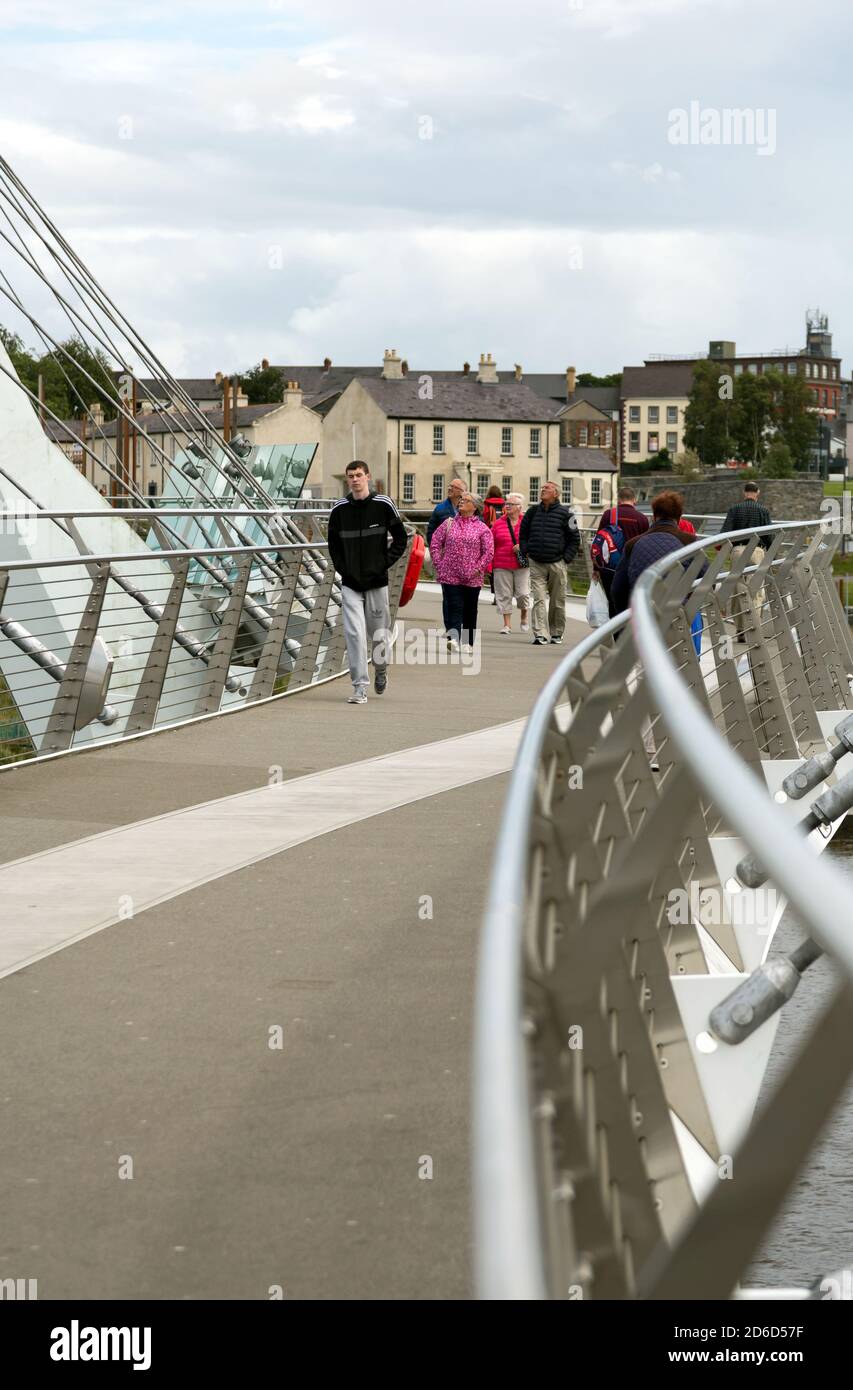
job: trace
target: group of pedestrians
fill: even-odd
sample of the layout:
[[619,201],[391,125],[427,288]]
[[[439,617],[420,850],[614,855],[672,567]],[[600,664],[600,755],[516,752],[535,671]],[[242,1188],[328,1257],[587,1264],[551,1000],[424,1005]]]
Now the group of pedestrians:
[[[455,478],[431,516],[426,537],[436,577],[441,585],[443,622],[449,648],[461,647],[463,632],[472,647],[477,626],[479,596],[487,575],[491,576],[503,636],[511,633],[513,600],[519,609],[521,632],[529,632],[532,608],[533,645],[561,644],[564,636],[569,565],[578,553],[580,538],[574,513],[560,501],[555,483],[544,483],[539,501],[522,512],[525,498],[518,492],[504,498],[495,486],[482,501]],[[370,468],[357,459],[345,469],[350,491],[332,506],[328,527],[329,554],[341,581],[343,626],[353,691],[349,703],[367,703],[369,647],[373,656],[375,692],[382,695],[387,687],[387,643],[390,620],[388,572],[407,550],[407,533],[393,499],[371,491]],[[652,500],[652,522],[636,508],[636,493],[626,485],[618,490],[617,505],[604,511],[591,547],[593,584],[602,586],[610,617],[626,610],[639,576],[654,562],[692,542],[696,531],[683,514],[683,497],[673,490],[663,491]],[[770,513],[758,502],[759,486],[747,482],[743,500],[728,510],[723,532],[771,525]],[[762,538],[750,562],[757,563],[770,538]]]
[[497,487],[492,487],[482,503],[482,517],[479,513],[479,499],[456,480],[449,488],[447,498],[435,507],[427,529],[427,541],[435,575],[442,588],[443,621],[449,647],[461,643],[463,631],[469,645],[473,645],[480,590],[490,574],[497,608],[502,620],[501,635],[511,634],[513,600],[519,611],[521,632],[529,632],[532,606],[533,645],[559,644],[563,641],[569,564],[578,552],[580,541],[576,520],[570,509],[560,503],[556,484],[543,484],[540,501],[523,512],[523,494],[512,492],[504,499]]

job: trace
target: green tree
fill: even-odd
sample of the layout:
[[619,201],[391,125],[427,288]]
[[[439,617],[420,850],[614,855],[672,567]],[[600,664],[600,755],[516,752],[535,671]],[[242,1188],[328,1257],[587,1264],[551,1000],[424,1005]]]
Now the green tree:
[[732,437],[734,444],[734,455],[738,460],[758,466],[762,462],[767,446],[767,435],[774,423],[775,398],[778,387],[778,374],[771,371],[760,375],[746,372],[736,378],[732,417]]
[[768,447],[761,468],[761,473],[767,478],[786,478],[794,475],[794,462],[790,448],[783,438],[777,434]]
[[604,387],[617,386],[621,385],[622,376],[621,372],[600,376],[587,372],[577,374],[576,381],[576,386],[583,387]]
[[284,378],[280,369],[271,366],[265,367],[259,363],[249,371],[233,374],[239,378],[241,388],[246,395],[250,404],[268,404],[279,403],[283,400]]
[[811,451],[816,441],[817,418],[811,411],[812,394],[803,376],[774,373],[778,377],[777,396],[775,406],[775,422],[778,433],[790,452],[794,469],[806,469],[809,463]]
[[22,384],[34,393],[37,393],[38,368],[34,356],[25,346],[19,335],[0,325],[0,339]]
[[730,364],[717,361],[702,360],[696,363],[685,418],[684,441],[686,449],[696,451],[704,467],[711,468],[726,461],[731,451],[732,400],[734,379]]

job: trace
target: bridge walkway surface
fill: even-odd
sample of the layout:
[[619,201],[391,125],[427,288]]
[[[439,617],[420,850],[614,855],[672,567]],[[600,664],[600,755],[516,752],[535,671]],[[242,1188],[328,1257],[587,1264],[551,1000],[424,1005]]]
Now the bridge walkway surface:
[[[583,621],[570,620],[564,646],[532,649],[527,633],[500,637],[495,609],[484,606],[481,674],[465,676],[458,666],[392,665],[387,694],[359,708],[345,704],[349,684],[340,679],[249,710],[1,774],[0,1111],[0,1278],[38,1278],[39,1298],[267,1299],[277,1287],[288,1298],[463,1298],[471,1296],[469,1158],[471,1021],[476,944],[507,773],[534,697],[568,647],[589,632]],[[420,592],[404,613],[406,627],[437,628],[438,598]]]

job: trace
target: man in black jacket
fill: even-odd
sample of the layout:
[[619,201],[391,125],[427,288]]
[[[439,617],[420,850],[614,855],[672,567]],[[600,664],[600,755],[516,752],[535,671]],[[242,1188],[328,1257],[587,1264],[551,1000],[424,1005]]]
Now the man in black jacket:
[[579,537],[575,515],[558,501],[558,491],[555,483],[547,482],[542,486],[540,502],[528,508],[522,520],[519,535],[519,545],[523,556],[528,559],[531,573],[533,645],[558,644],[562,642],[565,625],[565,603],[568,573],[567,566],[579,550]]
[[384,693],[387,685],[386,650],[390,620],[388,592],[388,571],[406,552],[408,537],[396,506],[388,496],[370,493],[370,469],[364,461],[356,460],[347,465],[346,473],[351,489],[347,496],[335,503],[329,517],[328,542],[331,559],[341,578],[344,633],[353,691],[347,702],[354,704],[367,703],[368,669],[368,638],[371,644],[375,670],[374,687],[378,695]]
[[[729,508],[721,528],[723,532],[734,531],[771,526],[771,516],[766,506],[757,502],[761,491],[755,482],[747,482],[744,486],[744,494],[743,499]],[[761,536],[758,543],[764,550],[768,549],[772,540],[772,536]],[[747,544],[747,540],[743,539],[735,543],[736,547]]]

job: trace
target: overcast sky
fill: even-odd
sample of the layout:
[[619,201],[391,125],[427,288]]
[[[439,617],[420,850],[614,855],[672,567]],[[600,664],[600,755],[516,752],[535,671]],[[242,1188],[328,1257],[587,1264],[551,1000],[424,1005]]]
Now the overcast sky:
[[[848,375],[853,344],[853,306],[848,235],[849,59],[853,13],[849,0],[825,0],[818,9],[792,0],[376,0],[226,0],[0,0],[0,149],[123,310],[175,374],[213,374],[259,361],[372,363],[392,345],[415,367],[455,367],[490,350],[501,368],[613,371],[655,352],[687,353],[729,337],[744,351],[802,346],[806,307],[825,309]],[[673,143],[676,110],[689,109],[735,109],[757,113],[759,145]]]

